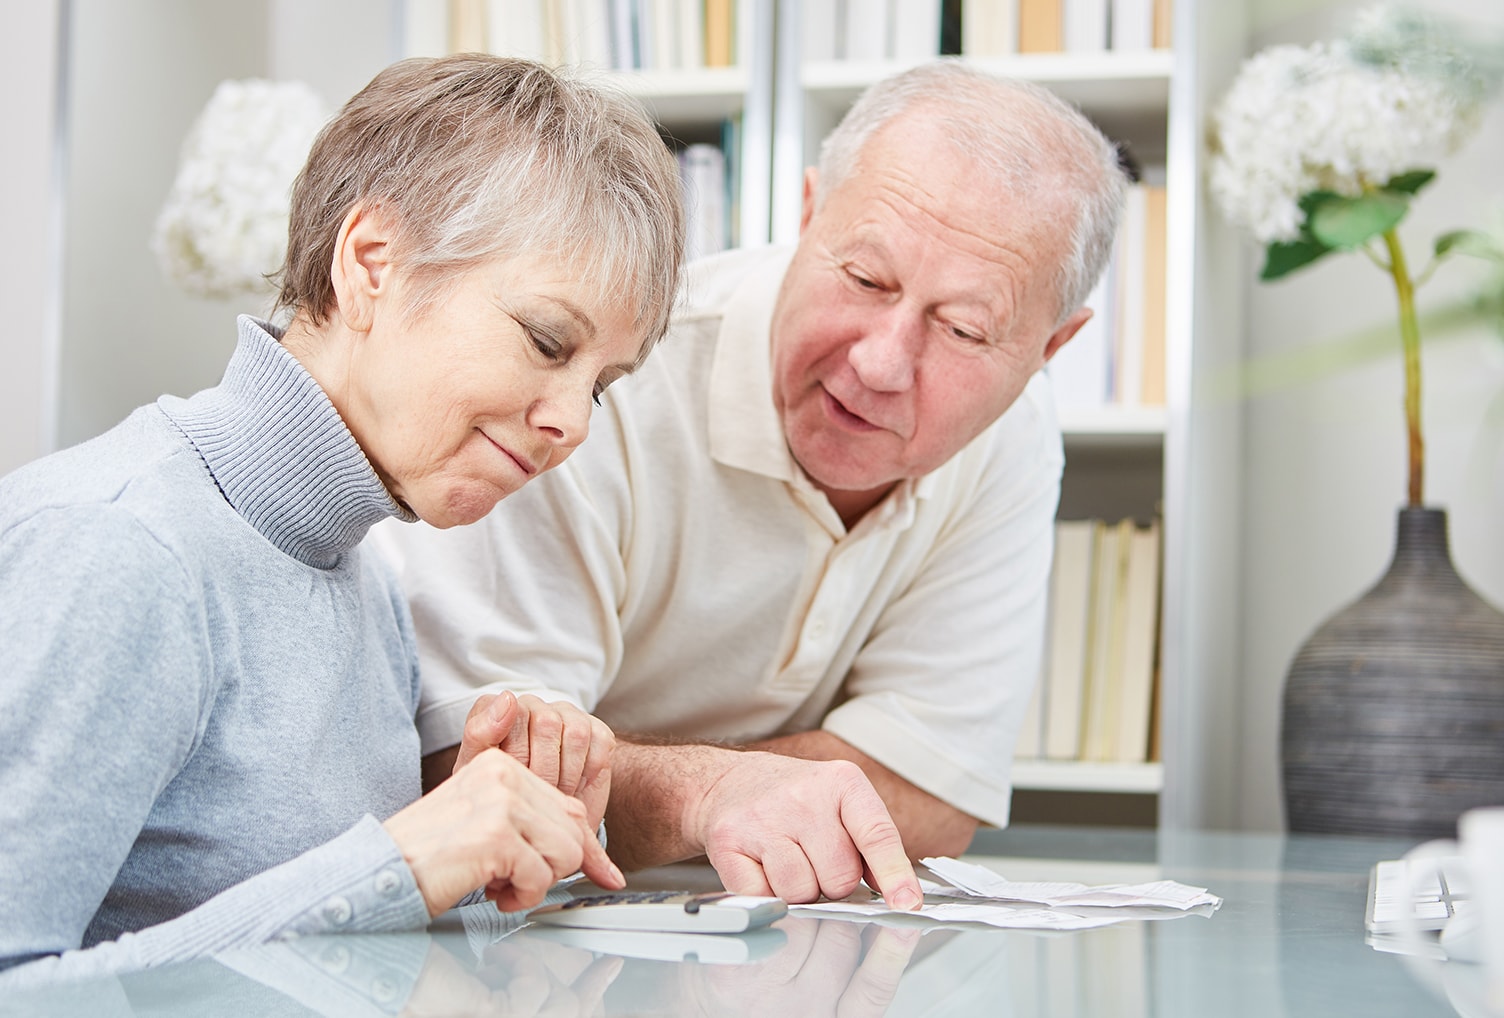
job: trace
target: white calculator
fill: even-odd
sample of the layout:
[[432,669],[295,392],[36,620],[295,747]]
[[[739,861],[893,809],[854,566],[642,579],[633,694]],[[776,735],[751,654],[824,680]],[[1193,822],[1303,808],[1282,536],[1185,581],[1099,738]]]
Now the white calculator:
[[736,895],[726,892],[625,891],[614,893],[578,897],[568,902],[539,908],[528,914],[531,921],[551,925],[593,929],[699,933],[737,933],[765,926],[784,916],[788,909],[782,898]]

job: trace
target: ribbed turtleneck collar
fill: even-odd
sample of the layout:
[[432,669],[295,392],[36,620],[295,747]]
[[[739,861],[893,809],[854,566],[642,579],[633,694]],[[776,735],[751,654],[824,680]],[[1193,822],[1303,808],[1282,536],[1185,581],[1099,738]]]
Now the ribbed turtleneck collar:
[[393,515],[412,522],[416,517],[391,497],[332,403],[317,382],[281,344],[272,326],[249,316],[238,317],[238,343],[220,385],[187,398],[161,397],[158,405],[195,446],[230,505],[275,546],[292,557],[318,568],[334,568],[342,554],[359,543],[373,524]]

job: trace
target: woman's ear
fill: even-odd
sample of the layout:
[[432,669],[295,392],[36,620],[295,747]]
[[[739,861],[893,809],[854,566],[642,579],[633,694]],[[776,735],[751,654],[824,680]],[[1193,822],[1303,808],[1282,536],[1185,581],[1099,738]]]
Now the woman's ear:
[[357,332],[369,331],[373,324],[377,305],[392,289],[390,270],[390,232],[378,207],[355,205],[347,214],[336,237],[330,271],[337,306],[336,311],[347,328]]

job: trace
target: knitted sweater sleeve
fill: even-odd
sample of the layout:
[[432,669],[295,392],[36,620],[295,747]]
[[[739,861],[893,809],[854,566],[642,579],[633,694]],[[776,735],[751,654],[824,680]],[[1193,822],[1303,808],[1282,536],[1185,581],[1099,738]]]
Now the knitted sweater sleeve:
[[90,948],[39,959],[0,974],[0,989],[23,988],[140,970],[300,936],[342,932],[379,932],[420,929],[428,922],[428,910],[409,868],[381,824],[368,815],[342,836],[237,885],[174,920]]
[[336,929],[380,930],[423,926],[428,914],[410,873],[380,823],[368,818],[340,837],[219,895],[179,918],[84,952],[76,950],[159,796],[201,740],[214,693],[201,600],[177,558],[152,537],[129,512],[52,508],[12,523],[0,532],[0,644],[9,656],[0,686],[0,920],[0,969],[82,975],[145,967],[277,937]]

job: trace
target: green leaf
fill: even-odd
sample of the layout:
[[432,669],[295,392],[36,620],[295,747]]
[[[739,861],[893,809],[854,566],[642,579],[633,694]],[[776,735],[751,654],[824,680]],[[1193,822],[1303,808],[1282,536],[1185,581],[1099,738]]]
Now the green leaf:
[[1329,247],[1344,250],[1356,248],[1371,238],[1382,234],[1399,223],[1408,211],[1409,199],[1403,194],[1380,190],[1353,197],[1339,197],[1325,200],[1314,207],[1308,218],[1307,224],[1312,235]]
[[1435,242],[1435,255],[1441,257],[1453,253],[1458,253],[1500,262],[1504,262],[1504,248],[1498,240],[1483,232],[1472,230],[1456,230],[1440,235]]
[[1307,193],[1300,197],[1297,204],[1305,218],[1303,222],[1308,222],[1315,209],[1330,201],[1337,200],[1343,200],[1343,196],[1336,192],[1328,190],[1315,190]]
[[1271,281],[1305,266],[1330,253],[1333,249],[1317,239],[1304,236],[1289,242],[1274,242],[1268,245],[1266,253],[1266,261],[1260,275],[1261,281]]
[[1426,169],[1419,169],[1392,177],[1384,186],[1382,190],[1413,195],[1432,180],[1436,176],[1435,171]]

